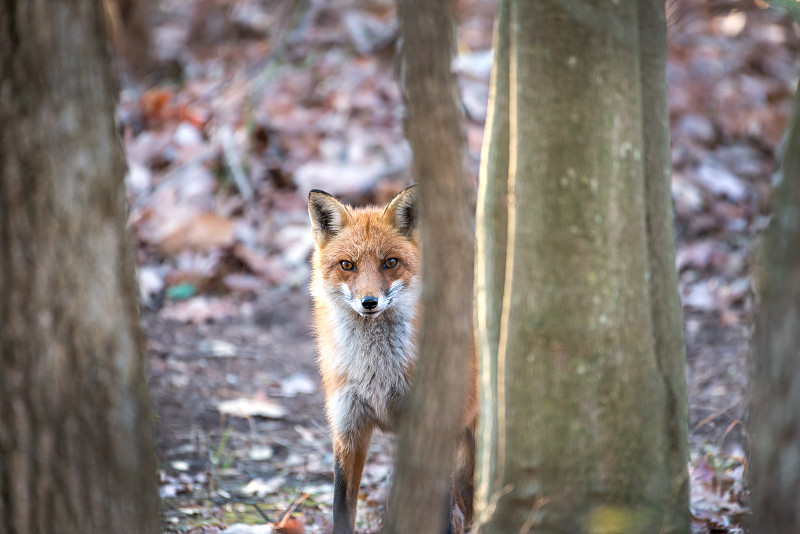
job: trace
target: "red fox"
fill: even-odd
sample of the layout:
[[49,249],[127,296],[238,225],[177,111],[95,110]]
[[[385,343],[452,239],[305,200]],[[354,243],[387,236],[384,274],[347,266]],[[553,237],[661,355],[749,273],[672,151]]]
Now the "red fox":
[[[354,534],[357,500],[362,472],[374,428],[389,432],[396,430],[401,406],[410,388],[415,366],[415,340],[418,318],[418,299],[422,287],[418,222],[417,188],[410,186],[393,198],[385,208],[373,207],[356,209],[344,205],[327,193],[317,190],[310,191],[308,206],[315,241],[311,287],[314,306],[314,328],[318,345],[318,358],[326,399],[326,409],[333,436],[334,468],[333,534]],[[477,413],[477,382],[474,350],[466,373],[470,389],[463,417],[463,429],[456,453],[456,466],[452,478],[449,532],[461,532],[471,519],[474,463],[474,436]]]

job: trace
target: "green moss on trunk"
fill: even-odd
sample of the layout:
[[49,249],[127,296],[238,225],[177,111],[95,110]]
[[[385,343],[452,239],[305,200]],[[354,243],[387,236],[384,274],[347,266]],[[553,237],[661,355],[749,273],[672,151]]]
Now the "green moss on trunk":
[[[685,531],[689,504],[676,497],[677,459],[685,458],[685,400],[677,368],[682,365],[682,338],[675,277],[664,265],[673,252],[651,257],[654,247],[673,248],[671,233],[661,235],[670,222],[668,177],[662,171],[654,188],[644,181],[652,147],[661,151],[667,138],[665,117],[644,114],[644,107],[666,105],[660,96],[644,89],[643,69],[657,64],[640,56],[639,1],[608,2],[562,1],[510,2],[508,251],[498,355],[498,473],[493,495],[479,506],[489,511],[481,519],[480,532],[609,532],[644,533]],[[649,219],[649,203],[658,202],[660,210]],[[653,298],[671,298],[663,307],[653,306]],[[654,136],[645,136],[644,128],[653,128]],[[665,47],[647,52],[664,55]]]

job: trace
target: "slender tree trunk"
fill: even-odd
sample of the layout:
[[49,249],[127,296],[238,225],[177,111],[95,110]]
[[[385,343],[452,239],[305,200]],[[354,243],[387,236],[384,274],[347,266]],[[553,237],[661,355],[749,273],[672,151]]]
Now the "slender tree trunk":
[[776,203],[771,225],[764,240],[762,255],[762,270],[759,282],[762,302],[756,325],[756,339],[753,356],[754,381],[751,415],[752,452],[751,457],[751,502],[753,514],[753,532],[786,534],[800,532],[800,458],[800,359],[797,354],[800,343],[800,91],[797,91],[794,103],[794,113],[785,143],[781,170],[782,180],[775,194]]
[[[477,504],[480,532],[614,532],[627,533],[688,532],[685,465],[685,410],[682,338],[674,267],[668,180],[668,152],[664,92],[659,86],[665,48],[657,32],[640,43],[640,23],[644,34],[662,16],[642,1],[599,2],[510,0],[508,230],[505,281],[497,358],[498,392],[497,475],[492,494]],[[486,445],[491,439],[489,422],[482,424],[484,450],[478,465],[483,485]],[[656,170],[656,176],[645,180],[645,171]],[[479,302],[479,311],[491,305]]]
[[126,233],[123,185],[124,163],[114,124],[114,100],[102,7],[99,1],[59,0],[9,0],[0,4],[0,269],[0,534],[63,533],[155,533],[160,531],[152,431],[130,251]]
[[506,265],[508,221],[509,121],[509,22],[510,4],[508,0],[500,0],[497,10],[493,45],[495,56],[491,78],[490,97],[481,161],[476,228],[475,279],[475,312],[476,336],[481,370],[480,409],[477,455],[477,461],[481,466],[476,473],[476,517],[487,514],[485,507],[495,493],[495,481],[499,459],[497,448],[497,426],[501,424],[498,411],[497,349],[499,344],[500,325]]
[[148,12],[152,7],[149,0],[102,0],[109,22],[111,38],[117,52],[116,58],[121,61],[121,74],[130,74],[135,80],[142,80],[154,67],[154,60],[151,48],[152,41],[150,27],[147,18]]
[[667,503],[665,524],[677,531],[688,532],[690,528],[688,463],[688,402],[686,388],[686,361],[682,313],[675,260],[674,231],[674,216],[670,183],[671,167],[666,71],[666,24],[664,2],[660,0],[640,0],[638,16],[642,102],[643,142],[643,154],[648,252],[650,273],[649,277],[650,301],[653,325],[654,347],[660,377],[664,380],[666,396],[664,435],[667,441],[668,457],[668,470],[671,482],[670,499]]
[[407,133],[414,155],[413,173],[421,188],[423,277],[422,312],[419,355],[413,389],[400,424],[395,474],[384,531],[391,533],[441,533],[445,518],[447,489],[456,438],[463,425],[463,409],[472,351],[472,306],[474,227],[473,205],[466,177],[464,141],[456,80],[451,68],[453,43],[453,22],[450,1],[401,0],[399,4],[408,110]]

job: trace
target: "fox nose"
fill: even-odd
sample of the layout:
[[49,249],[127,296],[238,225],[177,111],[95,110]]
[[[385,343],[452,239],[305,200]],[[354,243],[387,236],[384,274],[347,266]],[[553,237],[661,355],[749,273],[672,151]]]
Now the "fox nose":
[[363,307],[368,310],[371,310],[377,307],[378,303],[378,299],[373,296],[367,296],[362,299],[361,303]]

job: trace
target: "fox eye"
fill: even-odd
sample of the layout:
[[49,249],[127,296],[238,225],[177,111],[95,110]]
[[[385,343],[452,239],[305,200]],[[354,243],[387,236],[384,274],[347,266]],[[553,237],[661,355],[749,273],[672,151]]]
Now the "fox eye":
[[340,262],[340,265],[343,270],[350,271],[355,269],[355,267],[352,262],[345,260],[344,260]]
[[390,258],[386,260],[385,260],[383,264],[384,267],[390,269],[396,267],[396,266],[398,262],[397,258]]

